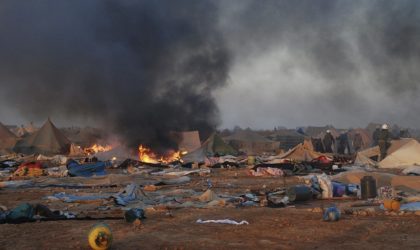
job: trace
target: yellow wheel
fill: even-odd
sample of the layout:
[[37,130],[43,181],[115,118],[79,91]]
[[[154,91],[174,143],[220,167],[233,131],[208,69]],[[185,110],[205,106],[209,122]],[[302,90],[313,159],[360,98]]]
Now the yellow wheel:
[[99,224],[94,225],[89,232],[88,239],[89,244],[92,249],[97,250],[106,250],[110,248],[112,241],[112,234],[110,229],[107,225],[103,223],[99,223]]

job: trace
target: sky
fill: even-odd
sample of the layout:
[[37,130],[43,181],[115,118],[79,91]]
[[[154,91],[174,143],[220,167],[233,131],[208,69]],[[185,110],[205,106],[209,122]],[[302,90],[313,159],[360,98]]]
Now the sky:
[[[181,82],[185,79],[201,81],[200,75],[214,74],[198,90],[194,90],[189,98],[183,99],[181,103],[195,107],[198,99],[206,98],[203,108],[195,109],[182,120],[196,116],[201,118],[194,123],[173,126],[198,126],[203,118],[211,120],[210,127],[231,128],[238,126],[259,129],[271,129],[277,126],[295,127],[309,125],[319,126],[329,124],[339,127],[364,127],[370,122],[398,123],[403,126],[419,128],[420,117],[415,114],[420,107],[419,88],[420,70],[420,2],[412,0],[388,1],[339,1],[226,0],[222,1],[206,1],[191,8],[191,1],[181,1],[169,8],[169,2],[162,1],[158,4],[140,4],[130,9],[130,1],[121,1],[120,6],[112,6],[112,11],[102,6],[101,1],[92,1],[88,7],[80,0],[71,9],[56,5],[31,7],[7,1],[0,4],[9,8],[8,15],[0,18],[0,30],[3,34],[14,33],[10,36],[4,35],[0,39],[0,55],[5,54],[10,57],[0,57],[0,66],[10,66],[0,71],[0,121],[9,124],[21,124],[31,120],[40,123],[50,115],[59,125],[104,124],[102,120],[95,115],[97,110],[81,109],[74,115],[68,115],[69,110],[61,107],[69,104],[54,97],[54,91],[36,95],[37,98],[51,98],[49,102],[30,101],[32,80],[39,79],[36,72],[30,72],[31,77],[22,77],[27,72],[18,68],[32,67],[28,57],[18,53],[7,53],[12,49],[33,52],[33,56],[53,58],[45,64],[51,64],[68,57],[66,53],[51,56],[49,36],[62,29],[69,31],[59,39],[68,39],[70,43],[63,42],[61,50],[73,42],[72,33],[79,33],[91,49],[112,50],[112,57],[119,53],[139,53],[139,58],[151,51],[164,58],[169,54],[168,58],[177,62],[172,65],[170,60],[156,61],[151,86],[159,86],[164,89],[174,82]],[[124,49],[136,33],[145,34],[155,27],[160,33],[153,39],[162,39],[169,32],[180,27],[189,27],[171,35],[177,47],[168,42],[162,43],[163,49]],[[44,14],[52,8],[66,13],[68,23],[62,26],[50,22],[58,17],[48,17],[41,22]],[[89,39],[93,27],[106,27],[112,24],[119,28],[110,30],[105,40]],[[198,65],[193,74],[189,69],[184,75],[172,71],[194,64],[178,62],[184,55]],[[149,13],[149,20],[155,26],[139,25],[127,26],[133,18]],[[22,24],[16,17],[28,12],[32,14],[25,20],[39,24],[17,31]],[[82,86],[76,82],[84,76],[78,71],[78,77],[71,76],[68,81],[63,81],[67,88]],[[39,39],[39,45],[31,46],[21,40],[22,34]],[[109,58],[110,52],[96,52],[85,59]],[[116,65],[112,62],[106,64],[108,74],[113,72]],[[201,55],[205,58],[195,60],[195,51],[210,51]],[[133,88],[133,92],[141,97],[145,88]],[[49,77],[42,77],[42,82],[34,85],[42,87]],[[109,46],[109,41],[118,40],[119,46]],[[54,78],[55,89],[64,87]],[[137,114],[135,110],[128,113],[141,117],[141,108]],[[115,14],[116,7],[127,20]],[[120,59],[121,63],[134,62],[125,58]],[[121,112],[111,112],[113,120]],[[212,64],[215,55],[217,64],[223,66],[217,67]],[[170,18],[160,15],[163,9]],[[80,11],[82,19],[74,19]],[[115,32],[121,29],[127,29],[126,33]],[[84,42],[74,41],[81,46],[86,46]],[[133,74],[133,79],[138,80],[142,78]],[[95,15],[91,16],[90,10],[95,10]],[[26,97],[17,99],[16,94]],[[183,112],[181,107],[174,112]],[[117,75],[125,73],[115,70]],[[69,50],[77,54],[79,50]],[[183,52],[173,54],[173,50]],[[165,119],[166,113],[159,119]],[[171,24],[179,22],[180,26]],[[120,107],[128,108],[129,104]],[[193,34],[190,39],[187,34]]]

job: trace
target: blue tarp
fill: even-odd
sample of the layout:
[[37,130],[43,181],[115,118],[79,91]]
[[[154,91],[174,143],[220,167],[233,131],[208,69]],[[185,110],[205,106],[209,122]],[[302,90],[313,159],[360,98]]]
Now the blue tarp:
[[68,164],[67,165],[69,175],[72,176],[90,177],[95,175],[97,176],[101,176],[106,175],[105,169],[108,164],[106,163],[108,162],[99,162],[84,164],[80,164],[73,160],[70,160]]
[[113,195],[115,202],[119,205],[125,206],[129,203],[137,199],[137,191],[138,187],[135,183],[131,183],[122,191],[115,195]]
[[47,196],[46,198],[48,199],[52,197],[63,201],[66,202],[75,202],[88,201],[105,199],[110,197],[110,195],[92,195],[80,196],[68,194],[61,192],[62,193],[58,193],[51,195],[53,196]]

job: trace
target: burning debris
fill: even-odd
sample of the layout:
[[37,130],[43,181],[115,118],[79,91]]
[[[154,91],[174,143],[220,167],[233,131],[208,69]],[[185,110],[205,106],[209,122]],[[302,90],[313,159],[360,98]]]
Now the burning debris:
[[109,145],[105,145],[105,146],[97,144],[95,144],[90,147],[86,148],[84,148],[84,152],[88,155],[91,155],[102,152],[107,152],[113,149],[113,147]]
[[139,161],[146,163],[156,164],[161,163],[168,164],[174,162],[182,162],[182,156],[187,154],[189,152],[185,151],[178,151],[168,150],[166,154],[161,156],[159,156],[150,149],[142,145],[138,146],[138,151]]

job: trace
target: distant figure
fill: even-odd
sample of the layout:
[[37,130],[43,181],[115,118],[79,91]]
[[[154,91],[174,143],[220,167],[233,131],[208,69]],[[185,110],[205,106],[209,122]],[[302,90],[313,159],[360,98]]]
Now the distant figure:
[[373,145],[371,146],[377,146],[378,144],[380,131],[380,127],[378,125],[373,133],[372,137],[373,141]]
[[315,151],[318,152],[324,153],[325,152],[324,147],[324,146],[321,139],[319,138],[311,138],[312,144],[314,148]]
[[409,129],[401,129],[399,135],[400,138],[411,138],[411,136],[408,130]]
[[343,154],[343,155],[347,153],[348,154],[350,154],[350,146],[348,136],[347,130],[346,132],[341,133],[339,137],[338,138],[338,146],[337,150],[338,154]]
[[326,154],[327,153],[332,153],[334,152],[335,140],[333,136],[332,135],[330,130],[327,130],[325,135],[323,139],[323,142]]
[[383,160],[387,155],[387,151],[390,145],[390,135],[387,124],[383,124],[379,134],[379,138],[378,143],[380,150],[380,157],[379,161]]
[[353,142],[353,147],[355,151],[355,152],[359,151],[363,148],[364,144],[363,139],[360,133],[358,132],[354,135]]

